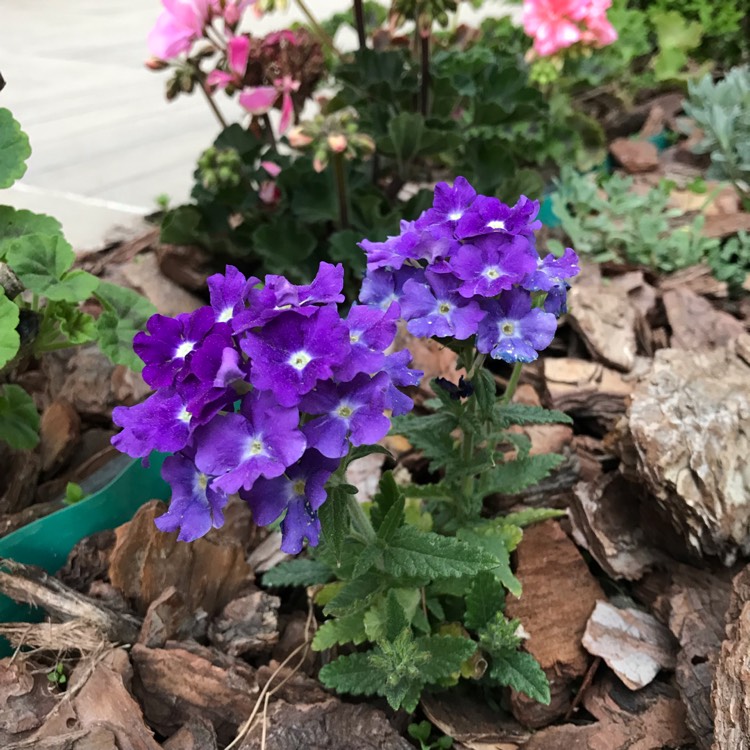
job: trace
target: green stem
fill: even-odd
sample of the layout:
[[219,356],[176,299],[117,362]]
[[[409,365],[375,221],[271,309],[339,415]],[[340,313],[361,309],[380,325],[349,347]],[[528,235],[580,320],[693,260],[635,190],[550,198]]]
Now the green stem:
[[375,543],[377,536],[371,522],[355,495],[348,495],[347,499],[351,518],[354,529],[361,535],[368,544]]
[[[462,494],[463,504],[460,510],[460,514],[465,516],[473,513],[475,489],[475,479],[474,475],[468,475],[463,482]],[[464,429],[461,447],[461,458],[463,466],[469,466],[472,462],[474,457],[475,443],[475,437],[473,433],[469,432]],[[476,398],[469,398],[466,403],[466,408],[467,412],[473,412],[476,404]]]
[[509,403],[512,399],[518,385],[523,367],[523,363],[517,362],[514,366],[513,370],[504,394],[500,400],[500,403],[504,405]]
[[309,8],[304,0],[296,0],[298,6],[315,32],[318,36],[323,44],[337,57],[341,58],[341,54],[334,44],[333,40],[317,20]]
[[359,45],[359,49],[365,49],[367,45],[367,37],[366,33],[364,9],[363,4],[363,0],[354,0],[354,14],[358,37]]
[[420,85],[420,113],[425,117],[427,117],[429,110],[430,87],[431,83],[430,70],[430,37],[431,29],[429,28],[419,31],[419,39],[421,68]]
[[349,199],[347,191],[347,184],[344,157],[342,153],[334,153],[332,156],[332,162],[333,168],[339,207],[339,217],[340,229],[346,229],[349,225]]

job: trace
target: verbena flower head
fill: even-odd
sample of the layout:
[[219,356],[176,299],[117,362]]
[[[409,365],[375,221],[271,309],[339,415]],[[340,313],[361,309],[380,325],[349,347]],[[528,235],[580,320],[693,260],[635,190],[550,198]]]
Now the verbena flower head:
[[511,207],[494,197],[478,195],[466,179],[458,177],[452,186],[442,182],[436,186],[433,206],[413,222],[402,222],[400,234],[379,242],[362,241],[360,245],[367,255],[367,272],[359,299],[374,308],[389,309],[396,303],[410,333],[417,336],[473,342],[480,352],[511,363],[532,361],[550,344],[556,329],[556,317],[565,312],[567,281],[579,272],[578,259],[574,251],[568,248],[559,259],[551,254],[541,259],[536,249],[534,232],[542,226],[536,218],[540,204],[523,196]]
[[123,429],[112,441],[122,452],[145,459],[154,449],[175,454],[166,460],[162,473],[174,491],[169,511],[156,521],[160,529],[179,532],[179,539],[190,541],[223,524],[222,510],[231,494],[238,492],[249,503],[258,524],[269,524],[285,513],[281,526],[285,551],[298,552],[304,543],[317,544],[320,528],[316,513],[326,498],[325,484],[352,447],[378,442],[390,428],[388,413],[403,414],[414,404],[399,388],[417,383],[421,374],[409,369],[410,353],[385,354],[395,338],[398,306],[383,310],[355,305],[343,319],[336,304],[343,301],[343,267],[323,263],[311,284],[295,286],[282,276],[268,275],[262,284],[257,278],[246,278],[233,266],[209,279],[210,304],[188,315],[151,317],[146,332],[136,335],[135,348],[146,364],[144,376],[157,392],[139,406],[115,408],[112,419]]
[[523,0],[523,23],[525,32],[534,39],[534,51],[540,56],[545,57],[578,43],[599,47],[608,45],[617,40],[617,32],[607,19],[606,12],[611,5],[611,0]]

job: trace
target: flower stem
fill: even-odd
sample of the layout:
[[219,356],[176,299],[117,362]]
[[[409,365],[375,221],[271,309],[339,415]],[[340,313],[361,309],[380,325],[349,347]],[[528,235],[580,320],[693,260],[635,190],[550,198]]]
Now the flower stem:
[[367,40],[363,2],[363,0],[354,0],[354,14],[360,49],[365,49]]
[[199,85],[203,93],[210,108],[223,129],[227,129],[228,125],[222,114],[218,108],[208,87],[204,76],[201,70],[196,67],[195,70]]
[[523,363],[517,362],[514,366],[512,373],[505,391],[499,402],[504,405],[510,403],[518,385],[523,367]]
[[344,157],[343,153],[334,153],[331,160],[333,168],[339,207],[339,217],[340,229],[346,229],[349,225],[349,200],[347,192],[347,184]]
[[430,37],[431,29],[428,27],[419,30],[419,38],[421,65],[420,90],[420,112],[425,118],[429,110],[430,84]]
[[334,44],[333,40],[317,20],[308,6],[305,0],[296,0],[298,6],[315,32],[318,36],[323,44],[335,55],[340,58],[341,54]]
[[361,535],[368,544],[373,543],[377,537],[376,533],[368,516],[357,499],[355,495],[348,495],[347,499],[351,518],[354,529]]
[[277,144],[271,120],[267,113],[262,116],[267,138],[274,151],[276,150]]

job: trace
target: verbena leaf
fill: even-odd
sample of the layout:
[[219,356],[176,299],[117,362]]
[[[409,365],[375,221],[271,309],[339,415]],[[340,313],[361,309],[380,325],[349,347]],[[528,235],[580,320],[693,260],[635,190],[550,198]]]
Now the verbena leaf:
[[354,565],[352,576],[354,578],[360,577],[366,573],[374,566],[378,559],[382,556],[382,552],[380,548],[376,546],[368,546],[363,549],[358,556]]
[[365,445],[353,448],[348,455],[346,459],[346,466],[350,465],[354,461],[372,454],[380,454],[392,458],[391,452],[384,447],[379,445]]
[[0,294],[0,369],[15,357],[20,347],[20,338],[16,329],[19,322],[20,314],[18,306],[11,300],[7,298],[4,294]]
[[423,532],[413,527],[401,527],[396,532],[384,552],[384,569],[393,576],[426,577],[433,578],[458,576],[475,573],[479,570],[490,569],[498,563],[482,550],[473,548],[456,538],[443,536],[430,532]]
[[449,413],[441,412],[435,414],[419,416],[409,415],[397,417],[392,420],[392,432],[404,436],[411,444],[415,448],[424,452],[425,456],[431,459],[432,468],[439,466],[455,457],[454,442],[451,433],[456,427],[458,423],[457,418]]
[[498,427],[505,428],[515,425],[544,424],[555,423],[572,424],[572,419],[563,412],[525,404],[511,403],[509,404],[499,404],[494,407],[493,420]]
[[490,677],[498,682],[526,695],[531,699],[546,705],[550,704],[550,686],[546,675],[537,661],[531,654],[524,652],[510,649],[499,654],[493,654]]
[[482,571],[475,576],[465,599],[466,607],[464,622],[467,628],[474,630],[478,630],[484,627],[503,609],[505,597],[504,587],[494,574],[488,571]]
[[496,493],[509,494],[515,494],[526,488],[534,485],[544,478],[563,461],[563,456],[556,454],[541,454],[517,459],[499,464],[493,469],[483,474],[481,478],[480,491],[483,497]]
[[262,581],[264,586],[271,587],[294,586],[309,586],[327,583],[334,578],[331,568],[326,564],[316,560],[301,558],[297,558],[282,562],[264,573]]
[[37,214],[27,210],[17,210],[9,206],[0,206],[0,259],[4,258],[8,249],[13,241],[30,234],[55,235],[62,234],[62,229],[60,223],[52,217],[42,214]]
[[519,620],[508,620],[501,612],[497,612],[494,616],[484,627],[479,630],[479,637],[482,648],[492,655],[499,655],[508,650],[515,650],[521,642],[522,638],[518,635],[519,625]]
[[13,117],[10,111],[5,108],[0,108],[0,188],[8,188],[26,173],[26,161],[31,154],[28,137],[21,129],[20,125]]
[[321,529],[326,543],[334,553],[337,561],[341,559],[345,538],[350,528],[350,516],[348,506],[349,493],[341,486],[335,486],[329,490],[329,497],[319,510]]
[[378,511],[384,514],[377,526],[377,538],[381,541],[388,544],[404,521],[405,498],[395,483],[392,472],[387,473],[380,485]]
[[31,450],[39,443],[39,416],[33,400],[29,394],[20,386],[8,384],[3,386],[0,390],[0,439],[4,440],[13,450]]
[[383,474],[378,485],[378,490],[374,497],[374,503],[371,512],[371,520],[376,530],[379,528],[388,512],[403,496],[401,491],[395,481],[392,470]]
[[364,642],[367,638],[365,630],[363,613],[358,612],[343,617],[331,619],[323,623],[317,631],[312,642],[312,648],[316,651],[326,650],[336,645],[350,643],[358,645]]
[[472,380],[479,410],[479,416],[483,418],[487,418],[491,417],[496,400],[496,384],[493,376],[489,371],[481,367]]
[[512,573],[509,556],[520,540],[522,533],[520,529],[511,525],[493,524],[486,524],[468,528],[460,528],[457,533],[457,537],[476,549],[482,549],[496,560],[496,566],[492,569],[493,573],[504,586],[517,597],[521,595],[522,589],[520,582]]
[[343,616],[357,610],[366,608],[374,595],[380,590],[383,583],[382,575],[372,572],[346,583],[339,593],[324,607],[324,614],[329,615]]
[[100,282],[95,294],[105,309],[97,320],[98,343],[101,350],[116,364],[122,364],[137,372],[141,371],[143,364],[134,352],[132,344],[135,334],[144,329],[147,321],[156,312],[156,308],[146,299],[132,290],[106,282]]
[[566,511],[549,508],[528,508],[518,512],[507,514],[503,519],[505,523],[522,528],[551,519],[561,518],[566,516]]
[[417,638],[416,642],[420,651],[428,655],[428,659],[421,666],[422,674],[426,682],[437,683],[460,671],[462,663],[473,655],[478,645],[472,639],[445,635],[433,635]]
[[341,656],[321,668],[318,676],[323,685],[334,690],[355,695],[371,695],[380,693],[384,686],[388,676],[373,666],[368,653],[355,653],[350,655]]

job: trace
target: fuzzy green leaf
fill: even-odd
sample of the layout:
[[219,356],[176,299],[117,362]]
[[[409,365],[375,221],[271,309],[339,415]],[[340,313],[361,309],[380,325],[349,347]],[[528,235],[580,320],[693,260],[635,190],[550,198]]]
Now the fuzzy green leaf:
[[495,567],[498,563],[482,550],[474,548],[456,538],[443,536],[430,532],[423,532],[413,527],[401,527],[396,532],[384,552],[384,565],[386,572],[396,577],[402,576],[435,578],[460,576]]
[[464,622],[467,628],[477,631],[487,625],[504,607],[505,594],[503,586],[494,574],[488,571],[482,571],[475,576],[465,599],[466,607]]
[[508,686],[532,699],[545,705],[549,705],[551,696],[548,678],[537,661],[530,653],[509,649],[498,654],[493,654],[489,676],[502,685]]
[[26,161],[31,154],[28,136],[21,129],[20,125],[13,117],[10,111],[5,108],[0,108],[0,188],[8,188],[26,173]]
[[377,538],[382,543],[389,543],[393,538],[399,528],[403,524],[405,516],[405,500],[404,495],[399,492],[377,528]]
[[0,294],[0,368],[2,368],[16,356],[20,346],[20,338],[17,330],[20,314],[18,306],[11,300],[7,298],[4,294]]
[[563,461],[563,456],[556,454],[541,454],[517,459],[496,465],[492,470],[485,473],[481,476],[480,492],[483,498],[497,493],[511,495],[517,493],[528,487],[533,486],[546,477]]
[[309,586],[327,583],[332,580],[334,576],[332,570],[328,565],[317,560],[302,558],[296,558],[280,563],[264,573],[262,581],[264,586],[271,587],[296,586]]
[[106,282],[100,282],[95,294],[105,309],[97,320],[98,343],[101,350],[116,364],[122,364],[137,372],[141,371],[143,364],[134,352],[132,343],[135,334],[144,329],[149,318],[156,313],[156,308],[146,299],[132,290]]
[[55,219],[47,215],[34,213],[27,210],[17,210],[9,206],[0,206],[0,259],[4,258],[12,242],[29,234],[56,235],[62,234],[61,224]]
[[20,386],[7,384],[0,389],[0,436],[13,450],[31,450],[39,443],[39,416],[33,400],[29,394]]
[[388,676],[373,666],[371,662],[369,653],[356,653],[339,657],[321,668],[318,677],[323,685],[340,693],[348,693],[354,695],[371,695],[378,694],[383,688]]
[[383,583],[381,573],[371,572],[346,583],[339,593],[324,607],[324,614],[329,615],[343,616],[357,610],[366,608],[374,595],[379,591]]
[[479,630],[479,637],[482,648],[492,655],[499,655],[508,650],[515,650],[520,644],[522,639],[518,634],[520,621],[507,619],[502,612],[497,612],[487,624]]
[[395,481],[392,471],[387,471],[382,476],[379,482],[378,490],[374,497],[374,501],[371,513],[371,520],[376,530],[380,527],[391,508],[401,500],[403,500],[403,495],[401,490]]
[[379,445],[364,445],[362,446],[354,447],[347,456],[345,460],[346,466],[350,465],[354,461],[372,454],[380,454],[391,458],[393,457],[390,451],[384,447]]
[[450,434],[457,427],[458,421],[455,415],[445,412],[440,412],[435,414],[418,416],[412,415],[406,415],[397,417],[392,420],[392,433],[402,435],[410,442],[413,447],[424,452],[425,456],[431,460],[432,469],[443,465],[455,457],[454,440]]
[[472,380],[480,418],[486,418],[492,415],[496,400],[496,384],[493,376],[489,371],[481,367]]
[[463,528],[458,530],[457,537],[476,549],[482,549],[496,560],[496,566],[491,570],[499,581],[513,594],[518,597],[522,592],[520,581],[513,575],[510,563],[510,554],[517,545],[522,535],[521,530],[514,526],[494,523],[479,524],[472,528]]
[[566,516],[566,511],[550,508],[529,508],[504,516],[503,521],[507,524],[522,528],[551,519],[561,518]]
[[330,547],[338,561],[340,562],[346,536],[350,528],[350,516],[348,506],[349,493],[341,485],[330,488],[328,500],[319,508],[319,516],[324,540]]
[[499,404],[494,407],[493,420],[496,425],[502,429],[515,425],[537,425],[555,423],[572,424],[572,419],[564,412],[546,409],[542,407],[516,403]]
[[438,683],[459,671],[463,662],[470,658],[476,650],[477,644],[471,639],[460,637],[444,635],[433,635],[417,638],[416,642],[421,652],[427,654],[428,658],[421,667],[422,675],[427,683]]
[[358,645],[364,642],[368,637],[365,631],[363,612],[356,612],[343,617],[327,620],[317,631],[312,642],[313,651],[323,651],[333,647],[334,645],[351,643]]

